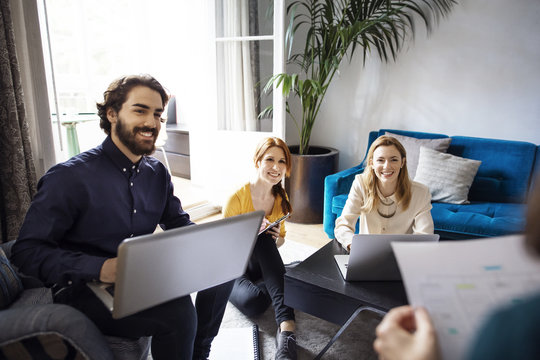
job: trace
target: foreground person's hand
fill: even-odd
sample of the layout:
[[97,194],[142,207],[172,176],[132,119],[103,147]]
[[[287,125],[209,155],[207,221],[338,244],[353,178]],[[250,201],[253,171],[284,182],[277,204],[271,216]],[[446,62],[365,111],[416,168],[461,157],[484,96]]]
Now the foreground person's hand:
[[435,360],[439,359],[439,354],[436,333],[430,317],[425,308],[414,308],[410,306],[402,306],[393,309],[388,313],[377,327],[376,332],[377,337],[373,345],[375,350],[379,355],[379,359],[390,360],[404,359],[411,360]]

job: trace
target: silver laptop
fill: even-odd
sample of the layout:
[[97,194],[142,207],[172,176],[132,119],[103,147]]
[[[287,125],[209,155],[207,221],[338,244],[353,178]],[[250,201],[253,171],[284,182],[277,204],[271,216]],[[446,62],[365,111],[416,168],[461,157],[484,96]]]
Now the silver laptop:
[[118,319],[173,299],[235,279],[245,272],[249,258],[254,247],[264,214],[263,210],[202,224],[183,227],[154,234],[145,235],[124,240],[118,247],[118,262],[114,295],[110,292],[111,284],[92,282],[87,284],[112,312],[113,318]]
[[335,260],[345,281],[396,281],[401,280],[401,276],[398,265],[392,250],[391,242],[436,242],[440,239],[438,234],[355,234],[353,237],[349,255],[334,255]]

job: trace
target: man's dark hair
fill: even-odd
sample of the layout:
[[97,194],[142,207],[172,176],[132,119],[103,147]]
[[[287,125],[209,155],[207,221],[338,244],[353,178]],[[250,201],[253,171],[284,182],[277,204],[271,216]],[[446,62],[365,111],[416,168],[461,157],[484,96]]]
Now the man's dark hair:
[[136,86],[144,86],[156,91],[159,93],[162,99],[163,107],[168,103],[169,96],[164,88],[156,79],[149,75],[145,74],[141,75],[133,75],[122,77],[112,82],[104,93],[104,99],[102,103],[97,103],[98,115],[100,119],[100,126],[106,134],[110,135],[111,129],[111,124],[107,117],[107,110],[111,108],[118,113],[126,99],[129,92]]

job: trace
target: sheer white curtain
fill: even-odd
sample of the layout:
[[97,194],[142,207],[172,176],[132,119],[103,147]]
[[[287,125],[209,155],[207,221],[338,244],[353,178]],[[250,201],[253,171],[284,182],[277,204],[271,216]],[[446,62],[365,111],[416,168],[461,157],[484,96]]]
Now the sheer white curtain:
[[[257,131],[257,115],[255,110],[254,85],[251,69],[251,53],[248,41],[235,41],[224,42],[223,74],[224,78],[224,114],[220,117],[222,120],[221,129],[240,131]],[[224,37],[236,37],[249,36],[249,6],[247,0],[225,0],[223,3],[223,13]]]
[[37,178],[41,177],[50,167],[56,164],[55,154],[47,90],[45,67],[41,38],[38,11],[38,1],[24,1],[10,0],[11,12],[13,22],[16,48],[20,71],[26,114],[30,135],[30,142]]

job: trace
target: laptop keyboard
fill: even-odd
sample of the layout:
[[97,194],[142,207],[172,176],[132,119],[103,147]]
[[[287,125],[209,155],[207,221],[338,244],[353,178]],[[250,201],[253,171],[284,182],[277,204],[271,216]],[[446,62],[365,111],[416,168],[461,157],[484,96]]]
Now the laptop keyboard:
[[104,289],[113,296],[114,296],[114,285],[109,285],[111,286],[108,286]]

